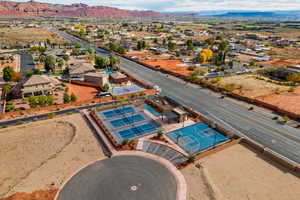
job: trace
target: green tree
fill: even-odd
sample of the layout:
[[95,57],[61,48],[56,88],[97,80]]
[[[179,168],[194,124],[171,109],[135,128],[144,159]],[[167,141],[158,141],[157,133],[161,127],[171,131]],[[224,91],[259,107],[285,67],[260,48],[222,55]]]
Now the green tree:
[[116,50],[119,54],[125,54],[126,53],[126,49],[124,47],[120,46],[118,46]]
[[69,103],[70,101],[70,95],[68,93],[64,93],[63,98],[64,103]]
[[46,106],[47,104],[47,98],[48,100],[47,96],[43,95],[36,97],[37,99],[37,104],[40,106]]
[[121,60],[120,59],[115,57],[116,56],[110,55],[109,58],[109,65],[110,69],[116,69],[118,64],[120,64]]
[[77,100],[77,98],[75,94],[73,92],[70,97],[70,101],[72,102],[76,102]]
[[50,55],[46,56],[44,64],[45,65],[45,69],[47,72],[52,71],[53,73],[56,64],[56,60],[54,56]]
[[66,67],[63,71],[63,75],[64,75],[68,76],[70,71],[69,67]]
[[58,62],[58,66],[61,67],[63,67],[65,65],[65,61],[62,59],[61,58]]
[[175,51],[177,47],[176,43],[174,43],[170,41],[168,44],[168,49],[171,51]]
[[31,77],[33,75],[40,75],[43,73],[38,69],[32,69],[34,70],[30,69],[26,71],[25,74],[26,77]]
[[38,102],[36,97],[32,96],[31,96],[27,99],[29,104],[30,108],[36,108],[38,106]]
[[145,49],[147,45],[145,41],[143,40],[139,40],[141,41],[138,41],[137,45],[137,49],[140,50]]
[[49,106],[54,104],[54,99],[53,95],[49,95],[48,97],[47,95],[47,105],[49,105]]
[[94,54],[94,52],[95,54],[94,49],[90,48],[86,51],[90,54]]
[[109,60],[100,56],[95,56],[95,67],[99,69],[102,69],[108,67],[109,63]]
[[218,65],[225,64],[226,57],[228,52],[229,52],[229,44],[227,40],[223,39],[222,40],[219,44],[218,49],[218,51],[215,56],[215,64]]
[[110,88],[109,84],[105,83],[107,84],[104,84],[103,89],[106,93]]
[[63,58],[64,59],[62,60],[69,61],[70,58],[69,55],[64,55]]
[[72,44],[75,45],[73,46],[77,49],[83,48],[82,44],[76,42]]
[[128,144],[129,142],[129,140],[128,139],[124,139],[122,142],[123,147],[124,146]]
[[15,72],[13,68],[9,66],[8,66],[4,68],[3,71],[3,78],[5,82],[8,82],[13,80],[13,77]]
[[194,50],[194,45],[192,40],[187,40],[186,44],[187,46],[187,50]]
[[199,77],[199,73],[197,72],[192,72],[189,77],[191,81],[197,81],[199,79],[198,75]]
[[5,84],[3,87],[2,91],[3,91],[5,99],[12,91],[12,86],[8,84]]

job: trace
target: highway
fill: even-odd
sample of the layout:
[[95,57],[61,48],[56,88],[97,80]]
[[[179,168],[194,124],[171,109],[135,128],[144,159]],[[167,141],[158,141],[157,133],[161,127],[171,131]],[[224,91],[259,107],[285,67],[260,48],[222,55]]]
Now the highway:
[[[281,157],[288,160],[297,165],[300,166],[300,130],[293,128],[289,126],[280,124],[256,112],[250,111],[241,106],[219,98],[216,96],[202,91],[200,86],[194,86],[161,73],[147,68],[141,65],[126,59],[120,57],[121,61],[120,67],[138,78],[159,86],[162,90],[161,94],[169,97],[184,105],[192,108],[204,114],[217,123],[221,124],[238,135],[256,142],[267,149]],[[106,56],[110,53],[97,47],[90,46],[87,42],[80,40],[66,33],[57,31],[62,36],[69,40],[82,43],[86,48],[93,47],[97,53],[103,56]]]

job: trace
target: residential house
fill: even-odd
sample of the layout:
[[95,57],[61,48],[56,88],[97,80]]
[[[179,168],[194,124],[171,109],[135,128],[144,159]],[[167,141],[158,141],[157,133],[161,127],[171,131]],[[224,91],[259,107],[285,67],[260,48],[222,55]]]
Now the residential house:
[[79,63],[69,66],[69,74],[71,78],[83,78],[84,76],[84,74],[91,72],[95,72],[95,68],[94,68],[93,64],[89,63]]
[[283,67],[277,68],[273,73],[272,71],[272,76],[273,76],[280,79],[287,80],[287,78],[291,75],[296,74],[300,74],[300,65],[296,65],[298,66],[289,66],[285,68]]
[[105,73],[97,72],[93,73],[93,72],[89,73],[88,73],[84,75],[84,81],[87,82],[99,84],[101,87],[104,86],[104,85],[109,83],[109,75]]
[[126,75],[119,72],[115,72],[111,74],[110,75],[110,81],[113,83],[117,84],[121,84],[128,81],[129,79]]
[[32,75],[32,76],[26,79],[25,80],[21,85],[21,94],[23,98],[25,97],[32,96],[45,95],[51,95],[56,85],[60,84],[58,83],[60,82],[55,79],[51,78],[45,75]]

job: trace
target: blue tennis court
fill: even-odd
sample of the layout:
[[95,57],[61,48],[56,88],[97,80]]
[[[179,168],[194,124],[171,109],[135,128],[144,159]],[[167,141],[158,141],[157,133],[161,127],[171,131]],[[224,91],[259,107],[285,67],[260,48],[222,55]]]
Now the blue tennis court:
[[111,118],[127,114],[131,114],[136,112],[136,110],[131,106],[127,106],[129,107],[120,108],[107,111],[101,113],[103,114],[105,118]]
[[128,139],[130,140],[135,138],[138,137],[150,134],[156,132],[158,127],[156,124],[150,122],[142,125],[127,129],[123,130],[118,132],[118,134],[121,138],[123,140]]
[[128,106],[116,108],[111,109],[97,112],[98,117],[99,117],[106,127],[110,132],[112,136],[118,144],[122,144],[122,142],[126,139],[130,140],[157,132],[160,125],[154,121],[147,115],[143,111],[141,107],[137,107],[133,105],[128,105]]
[[197,123],[197,124],[173,131],[166,134],[170,139],[176,143],[184,150],[191,155],[200,152],[217,145],[228,140],[228,137],[227,137],[208,126],[207,124],[203,123]]
[[138,114],[137,115],[133,115],[133,116],[126,117],[119,119],[114,120],[109,122],[114,128],[117,128],[130,125],[131,124],[137,123],[145,120],[145,119],[142,115]]

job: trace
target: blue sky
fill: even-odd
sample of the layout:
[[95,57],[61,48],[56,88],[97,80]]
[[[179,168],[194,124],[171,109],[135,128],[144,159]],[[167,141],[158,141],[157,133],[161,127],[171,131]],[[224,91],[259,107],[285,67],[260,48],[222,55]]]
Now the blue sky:
[[102,5],[116,7],[126,9],[153,10],[162,11],[190,11],[213,10],[259,10],[263,11],[276,10],[300,10],[300,0],[36,0],[40,2],[57,3],[65,4],[78,3],[83,3],[91,5]]

